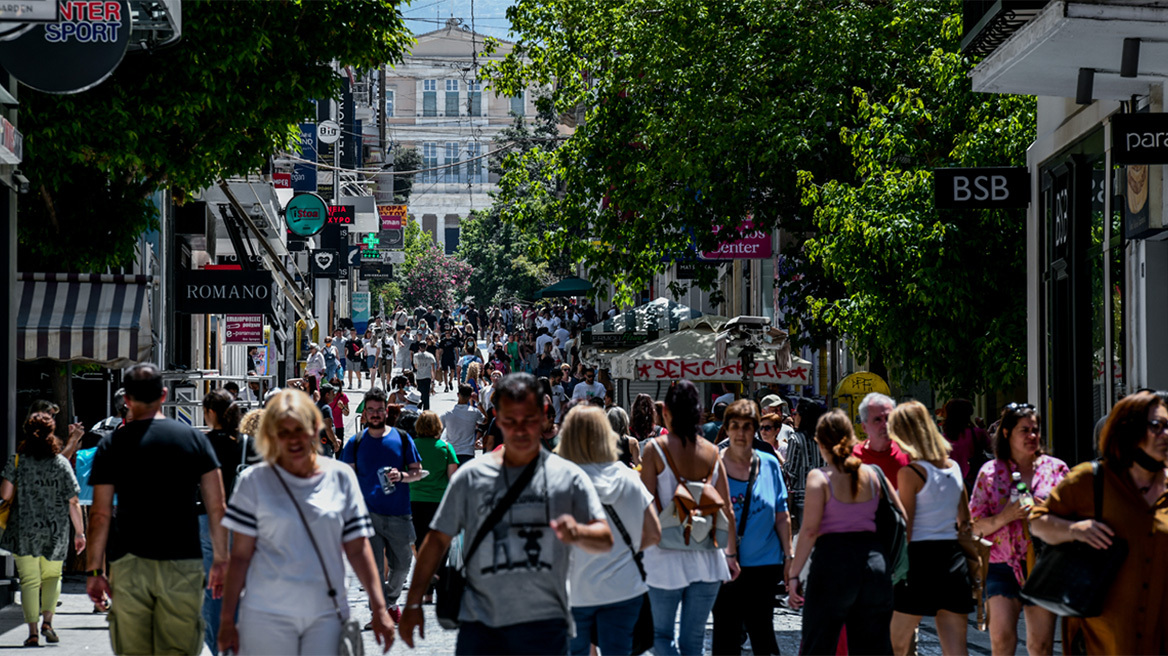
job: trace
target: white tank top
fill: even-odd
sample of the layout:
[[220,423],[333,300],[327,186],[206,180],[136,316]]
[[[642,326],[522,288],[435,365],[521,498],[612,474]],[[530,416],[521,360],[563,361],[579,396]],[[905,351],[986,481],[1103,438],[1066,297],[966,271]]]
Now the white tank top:
[[[666,549],[652,546],[645,549],[643,562],[646,572],[646,581],[650,587],[673,590],[683,588],[694,582],[718,582],[731,580],[724,549],[702,550],[695,551]],[[663,505],[667,505],[679,483],[655,440],[649,440],[653,447],[657,447],[658,456],[664,466],[657,476],[657,492]],[[719,459],[708,482],[715,486],[721,468]]]
[[955,463],[950,467],[942,469],[924,461],[917,461],[911,464],[925,471],[926,479],[921,490],[917,493],[911,541],[957,540],[956,520],[957,510],[963,489],[963,484],[960,466]]

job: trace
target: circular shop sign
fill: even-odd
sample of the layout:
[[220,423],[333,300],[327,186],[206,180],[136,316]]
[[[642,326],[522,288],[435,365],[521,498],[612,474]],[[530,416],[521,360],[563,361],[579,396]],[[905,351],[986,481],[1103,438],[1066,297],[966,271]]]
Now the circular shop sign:
[[298,193],[290,200],[285,209],[285,217],[287,226],[294,234],[305,237],[315,235],[322,230],[327,221],[327,205],[321,197],[314,193]]
[[38,24],[16,38],[0,41],[0,65],[25,85],[43,92],[67,94],[84,91],[97,85],[109,77],[122,60],[130,41],[131,17],[127,0],[99,0],[91,2],[61,2],[59,12],[60,20],[54,23]]
[[341,135],[341,130],[340,126],[336,121],[330,120],[326,120],[318,124],[317,133],[318,139],[321,143],[328,144],[332,144],[338,141]]

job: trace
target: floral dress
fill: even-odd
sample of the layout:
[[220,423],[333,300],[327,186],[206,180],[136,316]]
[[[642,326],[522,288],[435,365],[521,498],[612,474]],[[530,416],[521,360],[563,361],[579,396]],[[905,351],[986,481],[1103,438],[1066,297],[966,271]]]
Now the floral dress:
[[[997,515],[1009,505],[1012,475],[1019,467],[1012,461],[1003,461],[995,458],[983,465],[979,472],[970,501],[971,516],[975,520]],[[992,542],[990,563],[1005,563],[1010,565],[1020,586],[1026,580],[1023,569],[1029,541],[1028,533],[1022,520],[1014,520],[991,534],[984,537]],[[1050,456],[1040,455],[1035,462],[1033,479],[1030,487],[1036,503],[1042,503],[1069,472],[1066,462]]]

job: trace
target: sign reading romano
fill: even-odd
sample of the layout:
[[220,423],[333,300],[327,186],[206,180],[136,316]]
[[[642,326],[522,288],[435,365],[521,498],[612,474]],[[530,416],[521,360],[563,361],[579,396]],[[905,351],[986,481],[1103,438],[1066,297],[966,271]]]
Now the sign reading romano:
[[272,314],[273,280],[271,271],[213,270],[188,270],[180,273],[176,290],[176,311],[193,314]]
[[1113,139],[1112,152],[1112,162],[1119,164],[1168,164],[1168,114],[1160,113],[1143,113],[1139,114],[1118,114],[1111,118],[1111,130]]

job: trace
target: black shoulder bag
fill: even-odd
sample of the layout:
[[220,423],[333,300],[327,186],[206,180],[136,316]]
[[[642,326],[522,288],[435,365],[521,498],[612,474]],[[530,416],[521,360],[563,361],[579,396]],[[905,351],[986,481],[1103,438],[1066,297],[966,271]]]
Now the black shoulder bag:
[[[652,615],[649,596],[647,592],[643,594],[641,608],[633,631],[632,656],[637,656],[652,648],[654,639]],[[632,554],[642,580],[646,581],[646,574],[643,564],[643,552],[639,551],[632,543],[631,537],[613,507],[608,504],[603,504],[604,509],[615,526]],[[594,633],[597,627],[593,624]],[[593,644],[599,642],[594,639]]]
[[760,466],[760,460],[757,454],[752,454],[752,459],[746,493],[743,503],[742,517],[737,526],[738,544],[741,544],[749,513],[753,489]]
[[304,526],[322,569],[328,589],[328,595],[332,601],[335,612],[342,626],[342,630],[338,646],[338,655],[343,656],[362,656],[364,652],[364,645],[361,633],[361,624],[351,616],[348,620],[343,615],[337,599],[338,592],[331,582],[325,561],[306,518],[300,506],[278,469],[273,466],[272,470],[288,495]]
[[[1098,550],[1085,543],[1075,541],[1047,546],[1038,558],[1020,593],[1023,599],[1062,617],[1095,617],[1101,614],[1109,591],[1128,554],[1128,544],[1122,537],[1114,536],[1110,548]],[[1094,520],[1102,522],[1104,469],[1097,459],[1093,464]]]
[[542,458],[542,453],[537,455],[516,480],[480,526],[468,549],[463,552],[461,569],[446,565],[441,568],[438,581],[436,585],[435,611],[439,623],[444,629],[451,630],[459,628],[459,614],[467,582],[466,572],[470,562],[482,541],[486,536],[502,518],[505,513],[531,481]]

